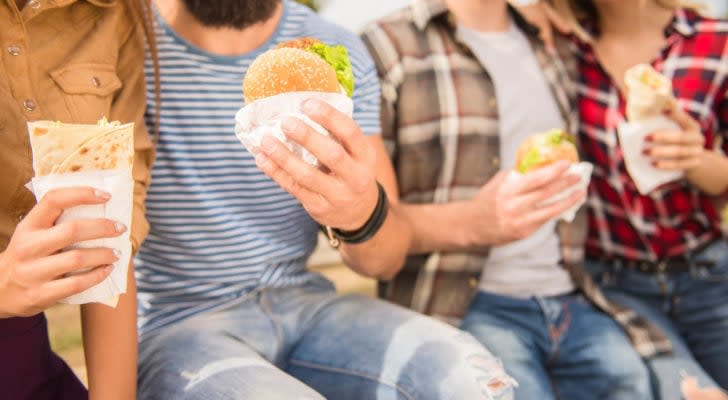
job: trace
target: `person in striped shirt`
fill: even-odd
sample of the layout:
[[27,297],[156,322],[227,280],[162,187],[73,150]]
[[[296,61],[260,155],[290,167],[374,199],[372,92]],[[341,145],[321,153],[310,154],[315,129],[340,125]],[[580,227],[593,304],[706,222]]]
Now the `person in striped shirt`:
[[[156,161],[146,203],[150,232],[135,261],[138,282],[140,346],[138,391],[140,398],[163,399],[234,398],[257,399],[373,399],[377,398],[456,399],[511,399],[511,381],[495,358],[471,337],[450,326],[392,304],[360,296],[338,296],[330,282],[306,268],[306,262],[315,247],[319,223],[349,233],[365,225],[382,196],[377,181],[395,198],[394,178],[380,138],[379,113],[380,90],[375,68],[362,43],[352,33],[325,21],[293,1],[157,0],[157,41],[161,72],[161,101],[157,103],[151,85],[148,91],[150,124],[158,110],[160,122]],[[234,115],[242,105],[241,83],[247,67],[257,55],[283,41],[306,36],[348,47],[355,77],[353,120],[318,102],[305,102],[304,111],[330,131],[339,144],[314,133],[296,119],[283,125],[288,136],[303,144],[332,171],[327,174],[305,167],[275,140],[264,142],[257,159],[245,150],[234,135]],[[380,229],[362,244],[343,243],[340,250],[346,262],[359,273],[387,279],[402,262],[411,234],[394,200]],[[149,60],[146,73],[151,77],[154,70]]]

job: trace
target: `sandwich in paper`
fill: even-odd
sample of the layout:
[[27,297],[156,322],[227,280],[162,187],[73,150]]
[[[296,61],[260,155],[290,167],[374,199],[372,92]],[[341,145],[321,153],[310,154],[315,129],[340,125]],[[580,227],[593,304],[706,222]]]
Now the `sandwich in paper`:
[[624,157],[626,169],[641,194],[647,194],[662,184],[679,179],[683,176],[683,171],[665,170],[659,169],[652,165],[652,159],[642,152],[647,145],[645,141],[646,136],[658,130],[672,130],[679,129],[678,125],[663,114],[677,106],[677,102],[673,94],[671,81],[647,64],[639,64],[626,71],[624,79],[627,90],[626,101],[626,111],[627,121],[622,122],[618,128],[618,134]]
[[282,43],[258,56],[249,67],[243,81],[243,92],[246,105],[236,113],[235,133],[244,146],[252,153],[257,153],[264,136],[273,136],[286,145],[289,150],[311,165],[318,165],[318,160],[304,148],[287,138],[281,128],[282,120],[287,117],[299,118],[324,136],[330,135],[327,131],[300,111],[301,104],[312,97],[326,102],[349,116],[353,114],[353,103],[351,98],[354,88],[354,77],[347,50],[343,45],[328,45],[316,39],[305,37]]
[[[58,223],[68,220],[91,218],[105,218],[122,223],[130,227],[133,198],[133,184],[132,169],[134,153],[134,123],[122,124],[115,122],[108,122],[104,119],[95,124],[68,124],[50,121],[28,122],[28,129],[33,156],[33,167],[35,175],[29,186],[39,200],[50,190],[70,187],[89,186],[111,193],[111,199],[105,204],[74,207],[65,211],[59,219]],[[70,304],[81,304],[91,302],[99,302],[115,307],[119,294],[126,292],[127,270],[131,255],[130,228],[118,237],[92,240],[76,243],[72,248],[108,247],[119,251],[121,255],[113,267],[112,273],[101,283],[83,292],[61,301]]]

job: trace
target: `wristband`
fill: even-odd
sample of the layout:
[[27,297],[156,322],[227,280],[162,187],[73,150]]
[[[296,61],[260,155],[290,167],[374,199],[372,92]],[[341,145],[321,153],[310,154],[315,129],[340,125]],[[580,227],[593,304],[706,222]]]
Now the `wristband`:
[[326,225],[325,230],[329,243],[333,248],[338,248],[341,242],[352,244],[359,244],[368,241],[379,231],[387,217],[388,211],[388,199],[385,191],[379,182],[377,182],[378,194],[377,202],[372,213],[364,225],[360,228],[354,231],[343,231]]

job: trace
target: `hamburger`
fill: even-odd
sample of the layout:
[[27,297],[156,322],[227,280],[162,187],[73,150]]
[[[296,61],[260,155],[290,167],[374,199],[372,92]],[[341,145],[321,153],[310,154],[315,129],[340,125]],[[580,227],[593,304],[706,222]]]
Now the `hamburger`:
[[561,160],[565,160],[575,163],[579,162],[577,150],[571,135],[560,129],[553,129],[546,132],[537,134],[529,137],[519,146],[516,156],[516,168],[520,173],[525,173]]
[[282,43],[258,56],[249,67],[243,81],[243,90],[245,102],[249,104],[256,100],[288,92],[307,91],[341,93],[351,97],[354,89],[354,79],[351,64],[349,60],[347,49],[341,45],[330,46],[312,38],[302,38]]

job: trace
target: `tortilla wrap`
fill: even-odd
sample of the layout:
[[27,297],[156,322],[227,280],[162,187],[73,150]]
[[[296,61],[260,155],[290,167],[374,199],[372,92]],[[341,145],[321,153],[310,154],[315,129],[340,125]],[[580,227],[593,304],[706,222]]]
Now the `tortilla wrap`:
[[625,84],[627,89],[626,110],[626,115],[628,120],[633,121],[643,120],[662,115],[666,111],[670,110],[674,107],[676,102],[672,90],[672,85],[670,80],[658,72],[648,64],[639,64],[625,71]]

